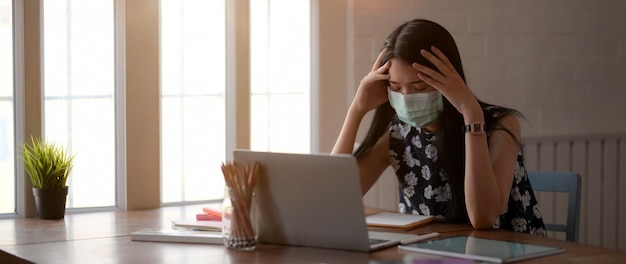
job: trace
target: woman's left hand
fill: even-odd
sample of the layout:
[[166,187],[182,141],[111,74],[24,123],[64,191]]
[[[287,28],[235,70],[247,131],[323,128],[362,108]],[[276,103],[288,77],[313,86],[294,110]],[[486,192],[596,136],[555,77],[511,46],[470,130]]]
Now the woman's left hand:
[[439,72],[420,64],[416,63],[412,64],[413,68],[417,70],[419,78],[437,90],[450,101],[450,102],[461,114],[465,116],[471,112],[480,111],[480,107],[477,100],[471,92],[464,81],[449,60],[440,50],[433,46],[431,47],[432,53],[423,49],[419,53],[436,66]]

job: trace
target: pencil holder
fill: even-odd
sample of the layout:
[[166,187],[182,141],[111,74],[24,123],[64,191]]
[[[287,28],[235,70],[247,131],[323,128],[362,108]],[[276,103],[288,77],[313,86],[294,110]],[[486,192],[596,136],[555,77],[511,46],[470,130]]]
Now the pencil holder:
[[253,250],[256,248],[258,235],[257,232],[257,216],[255,199],[255,193],[251,192],[248,197],[239,195],[233,189],[226,187],[225,190],[225,196],[223,204],[222,227],[222,233],[224,241],[224,245],[229,248],[244,250]]
[[254,184],[256,181],[256,170],[250,171],[246,168],[244,172],[245,177],[240,176],[237,172],[236,166],[232,165],[230,167],[223,165],[223,169],[226,181],[226,185],[224,193],[224,200],[222,206],[222,233],[224,244],[227,248],[242,250],[254,250],[257,245],[258,233],[257,229],[258,217],[258,212],[255,200]]

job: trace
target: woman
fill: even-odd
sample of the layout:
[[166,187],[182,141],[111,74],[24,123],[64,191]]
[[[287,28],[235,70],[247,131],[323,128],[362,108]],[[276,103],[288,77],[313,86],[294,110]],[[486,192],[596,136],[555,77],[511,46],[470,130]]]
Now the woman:
[[390,34],[370,73],[362,79],[332,153],[352,153],[358,127],[365,114],[371,110],[377,109],[366,137],[354,154],[357,157],[363,194],[367,192],[389,165],[394,168],[399,182],[401,212],[417,214],[434,215],[441,221],[469,221],[475,229],[499,228],[545,236],[544,225],[524,167],[520,145],[521,131],[517,111],[479,101],[466,85],[459,53],[453,38],[442,26],[428,20],[416,19],[401,25]]

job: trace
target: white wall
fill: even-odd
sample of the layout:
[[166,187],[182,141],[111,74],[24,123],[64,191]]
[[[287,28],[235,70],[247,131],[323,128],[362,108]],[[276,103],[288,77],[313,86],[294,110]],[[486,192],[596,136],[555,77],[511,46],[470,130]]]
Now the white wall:
[[[483,101],[514,108],[521,111],[526,116],[526,122],[522,122],[523,136],[556,140],[573,137],[582,140],[589,137],[602,140],[606,134],[626,135],[626,102],[626,0],[526,0],[522,1],[482,0],[348,0],[347,22],[348,66],[345,110],[349,105],[361,79],[370,69],[387,35],[403,22],[416,18],[430,19],[441,24],[451,32],[459,47],[469,87]],[[572,164],[564,168],[561,163],[542,160],[553,168],[530,163],[528,168],[551,170],[572,170],[583,174],[583,194],[581,218],[581,242],[601,246],[626,250],[626,241],[618,241],[608,228],[600,235],[595,234],[599,222],[620,223],[626,216],[623,206],[616,208],[616,204],[626,204],[622,197],[614,196],[621,188],[615,183],[625,181],[623,172],[614,173],[615,168],[604,170],[585,164]],[[363,199],[366,205],[397,210],[397,181],[389,169]],[[607,154],[610,146],[600,155],[593,154],[595,160],[618,160],[619,154]],[[366,119],[361,125],[360,134],[362,139],[369,123]],[[541,151],[549,154],[556,150],[547,147]],[[598,208],[607,208],[603,215],[597,214]],[[341,124],[336,124],[337,132]],[[583,155],[592,155],[584,151]]]
[[460,50],[469,87],[484,101],[518,109],[526,116],[527,122],[523,122],[523,136],[548,136],[625,133],[626,129],[626,120],[620,116],[626,111],[626,17],[626,1],[616,0],[536,0],[514,1],[488,0],[351,0],[348,4],[348,98],[346,109],[355,92],[361,78],[368,72],[386,37],[395,27],[408,20],[415,18],[426,18],[439,23],[449,30],[456,40]]

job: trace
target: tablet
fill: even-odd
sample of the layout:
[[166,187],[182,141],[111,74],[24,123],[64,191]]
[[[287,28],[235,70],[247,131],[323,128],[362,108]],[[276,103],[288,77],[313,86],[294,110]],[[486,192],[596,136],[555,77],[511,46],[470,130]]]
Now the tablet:
[[418,242],[399,246],[400,249],[409,251],[468,259],[498,263],[505,263],[529,259],[564,252],[565,250],[560,248],[536,245],[526,243],[496,240],[464,236],[454,236],[456,237],[443,238],[434,240]]

